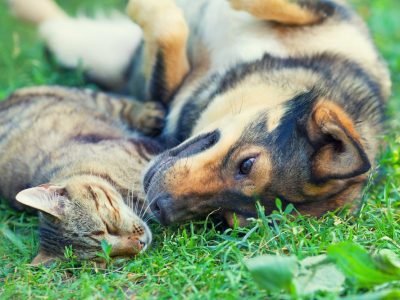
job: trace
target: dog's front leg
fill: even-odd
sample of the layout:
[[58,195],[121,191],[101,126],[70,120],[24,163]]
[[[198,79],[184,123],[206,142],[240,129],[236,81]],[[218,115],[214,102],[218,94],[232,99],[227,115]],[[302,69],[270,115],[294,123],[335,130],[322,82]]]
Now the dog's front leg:
[[168,103],[171,97],[182,82],[189,70],[189,64],[186,51],[189,30],[181,10],[173,0],[130,0],[127,7],[127,14],[143,29],[145,44],[145,54],[144,71],[151,99]]

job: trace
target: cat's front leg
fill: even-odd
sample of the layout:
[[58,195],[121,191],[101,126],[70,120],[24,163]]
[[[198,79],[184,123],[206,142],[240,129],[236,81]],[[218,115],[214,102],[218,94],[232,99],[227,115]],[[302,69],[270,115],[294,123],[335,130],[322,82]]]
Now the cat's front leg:
[[93,91],[88,89],[83,91],[75,90],[78,95],[84,95],[81,97],[81,102],[86,106],[91,108],[95,111],[105,114],[127,125],[130,129],[139,131],[147,135],[153,136],[160,134],[165,124],[166,111],[162,104],[158,102],[148,101],[143,102],[132,98],[118,96],[113,94]]

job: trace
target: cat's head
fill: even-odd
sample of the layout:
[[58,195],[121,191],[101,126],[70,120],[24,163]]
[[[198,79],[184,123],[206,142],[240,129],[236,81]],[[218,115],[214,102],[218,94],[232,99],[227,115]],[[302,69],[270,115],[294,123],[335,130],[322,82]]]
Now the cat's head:
[[33,261],[32,264],[40,264],[64,255],[65,247],[72,246],[73,252],[79,259],[98,259],[98,254],[102,251],[101,244],[104,239],[112,247],[111,256],[133,256],[145,250],[151,242],[151,232],[145,222],[136,215],[131,208],[126,205],[120,193],[108,182],[99,178],[90,178],[93,176],[77,176],[59,184],[47,184],[21,191],[16,197],[17,201],[25,205],[40,210],[40,226],[39,230],[40,246],[39,253]]

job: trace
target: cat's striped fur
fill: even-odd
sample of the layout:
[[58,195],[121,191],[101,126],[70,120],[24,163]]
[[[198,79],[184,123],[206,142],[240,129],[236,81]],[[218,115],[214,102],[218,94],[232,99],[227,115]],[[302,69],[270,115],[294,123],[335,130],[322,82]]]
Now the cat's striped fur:
[[[50,257],[63,255],[64,247],[72,244],[74,252],[81,258],[94,258],[100,249],[100,242],[103,238],[113,245],[113,255],[130,255],[135,254],[151,242],[151,234],[144,221],[139,218],[146,216],[143,192],[141,188],[141,173],[149,161],[161,148],[157,143],[132,129],[149,132],[162,126],[164,113],[161,107],[153,102],[141,103],[128,99],[116,98],[103,93],[98,93],[87,90],[70,89],[55,87],[22,88],[0,104],[0,195],[9,200],[12,206],[21,209],[27,205],[43,212],[40,227],[40,254],[36,262],[40,262]],[[19,202],[13,201],[19,191],[17,198]]]

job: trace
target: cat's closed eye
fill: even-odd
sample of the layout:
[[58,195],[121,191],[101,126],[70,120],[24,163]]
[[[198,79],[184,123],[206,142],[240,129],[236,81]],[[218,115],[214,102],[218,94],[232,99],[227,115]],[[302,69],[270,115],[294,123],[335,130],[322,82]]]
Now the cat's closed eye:
[[96,231],[91,232],[91,235],[98,236],[103,235],[106,233],[104,231],[98,230]]

